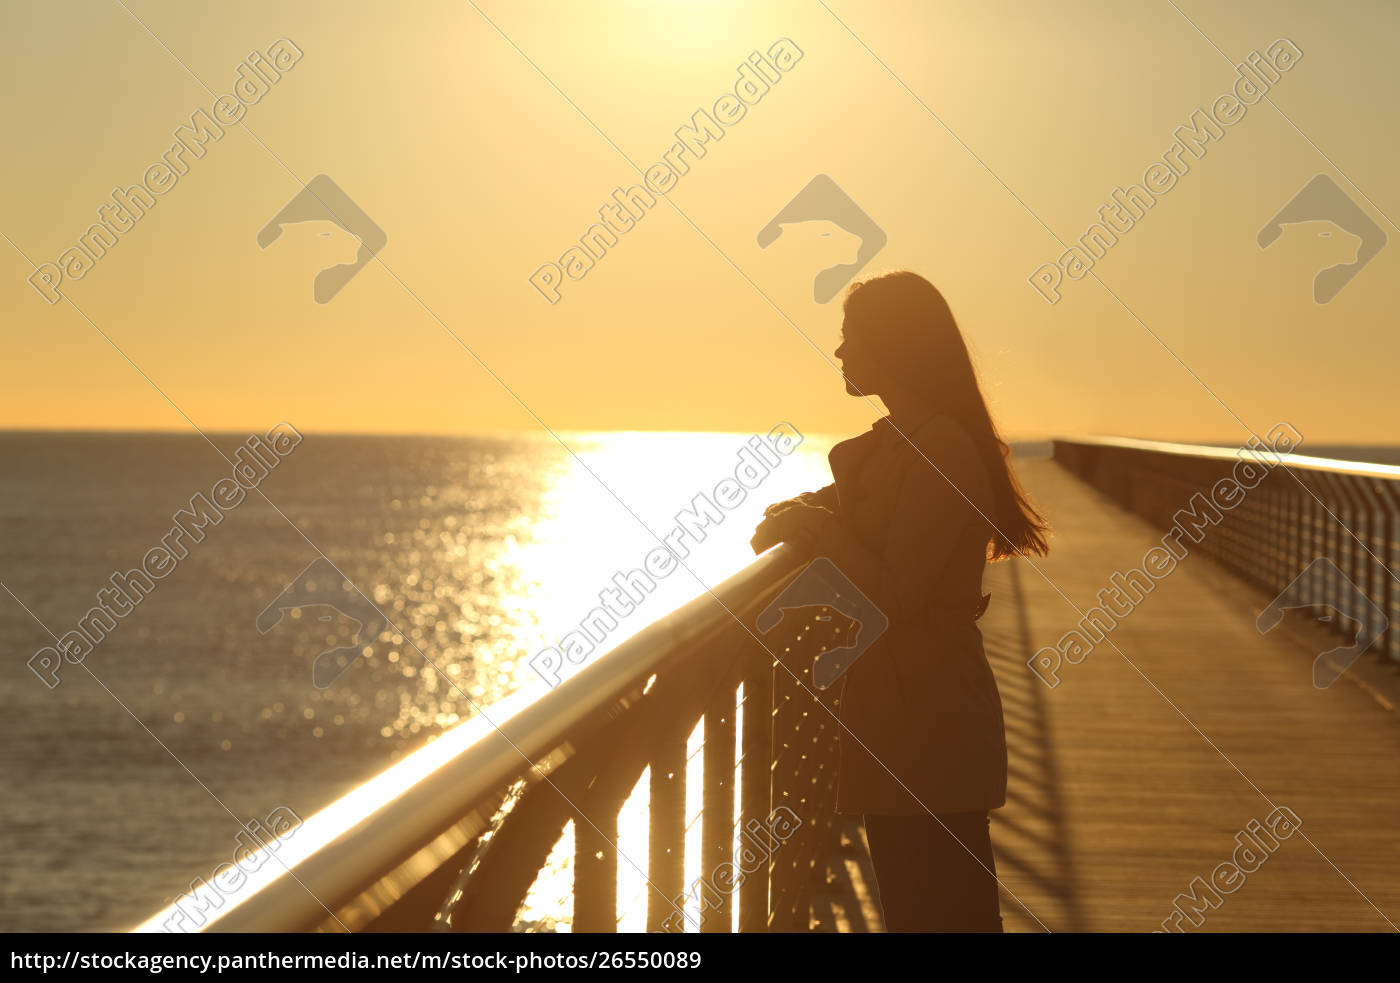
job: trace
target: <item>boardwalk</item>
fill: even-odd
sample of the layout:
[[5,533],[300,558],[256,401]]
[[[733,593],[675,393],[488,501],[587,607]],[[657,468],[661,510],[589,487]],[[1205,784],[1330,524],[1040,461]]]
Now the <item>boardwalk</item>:
[[1232,856],[1236,833],[1281,805],[1295,811],[1304,825],[1214,910],[1197,931],[1388,931],[1400,923],[1400,721],[1387,700],[1396,676],[1368,657],[1327,691],[1312,686],[1311,659],[1335,640],[1309,650],[1307,630],[1258,634],[1253,621],[1267,598],[1239,583],[1203,557],[1188,557],[1110,636],[1122,653],[1103,643],[1078,665],[1064,665],[1057,689],[1045,687],[1024,665],[1033,651],[1054,641],[1081,618],[1059,591],[1086,610],[1114,572],[1137,566],[1163,533],[1114,504],[1049,460],[1022,464],[1023,479],[1056,525],[1052,553],[1035,568],[1023,561],[993,565],[984,584],[994,595],[983,629],[1005,703],[1011,768],[1008,806],[994,814],[993,828],[1008,931],[1152,931],[1173,912],[1175,898]]

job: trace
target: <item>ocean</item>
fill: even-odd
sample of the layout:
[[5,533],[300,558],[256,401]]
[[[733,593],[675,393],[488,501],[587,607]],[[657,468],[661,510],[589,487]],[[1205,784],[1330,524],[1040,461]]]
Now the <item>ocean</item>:
[[[6,794],[0,798],[0,929],[7,931],[123,930],[139,923],[232,857],[239,821],[263,821],[282,808],[303,819],[474,712],[534,678],[528,658],[578,626],[616,573],[640,567],[659,536],[676,527],[676,515],[734,473],[750,434],[563,433],[576,458],[547,435],[487,437],[305,436],[274,468],[253,493],[183,544],[186,554],[130,606],[80,664],[59,666],[52,690],[25,663],[84,619],[114,575],[140,567],[196,493],[207,496],[232,467],[202,436],[158,434],[0,433],[0,643],[8,668],[0,677],[0,757]],[[695,542],[685,562],[705,584],[715,584],[753,559],[747,541],[766,504],[830,482],[824,456],[832,440],[808,436]],[[315,655],[354,640],[354,620],[326,621],[292,610],[263,634],[258,615],[323,552],[393,623],[325,689],[312,676]],[[705,589],[693,576],[678,568],[598,645],[603,651]],[[212,438],[230,458],[248,433]]]

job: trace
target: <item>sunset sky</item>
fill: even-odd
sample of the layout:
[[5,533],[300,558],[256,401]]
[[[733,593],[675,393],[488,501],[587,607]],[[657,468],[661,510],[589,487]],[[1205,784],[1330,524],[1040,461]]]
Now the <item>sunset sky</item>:
[[[972,345],[994,413],[1009,436],[1099,433],[1231,441],[1285,419],[1313,443],[1395,441],[1400,287],[1400,151],[1392,106],[1400,9],[1386,3],[891,3],[662,0],[598,3],[445,2],[198,5],[147,0],[10,2],[0,14],[0,56],[9,67],[0,250],[0,308],[7,339],[0,428],[192,430],[143,373],[203,431],[260,431],[283,419],[305,432],[469,433],[541,430],[765,430],[784,420],[809,433],[860,430],[877,411],[847,396],[829,354],[839,338],[840,304],[814,302],[811,281],[841,240],[805,226],[760,249],[756,235],[816,174],[829,174],[888,238],[864,272],[910,267],[942,288]],[[1117,187],[1140,181],[1189,118],[1235,85],[1234,63],[1287,37],[1304,57],[1231,127],[1112,249],[1052,307],[1026,281],[1086,229]],[[69,302],[49,305],[26,279],[83,235],[114,188],[136,184],[170,147],[174,130],[233,86],[240,63],[283,37],[303,55],[82,279],[60,286]],[[744,59],[786,37],[803,55],[580,281],[566,280],[551,306],[528,279],[579,239],[615,187],[632,185],[675,141],[675,131],[735,85]],[[1317,173],[1329,174],[1391,240],[1328,305],[1314,303],[1313,272],[1336,261],[1336,240],[1299,225],[1263,251],[1255,235]],[[263,250],[257,233],[316,174],[328,174],[388,236],[382,252],[325,305],[312,299],[312,278],[345,247],[294,225]]]

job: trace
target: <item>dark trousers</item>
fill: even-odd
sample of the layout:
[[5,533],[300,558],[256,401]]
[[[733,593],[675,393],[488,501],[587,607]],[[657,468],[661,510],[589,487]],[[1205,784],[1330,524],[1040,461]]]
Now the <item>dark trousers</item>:
[[1002,932],[998,892],[987,812],[928,815],[864,815],[864,823],[888,932]]

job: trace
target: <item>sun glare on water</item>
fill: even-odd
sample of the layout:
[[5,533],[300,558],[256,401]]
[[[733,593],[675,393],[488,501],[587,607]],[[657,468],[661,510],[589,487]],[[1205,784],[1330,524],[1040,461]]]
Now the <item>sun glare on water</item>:
[[[530,542],[518,546],[511,557],[532,587],[524,602],[533,614],[533,644],[555,646],[600,604],[599,592],[615,585],[614,575],[645,569],[645,557],[696,508],[698,495],[715,501],[715,485],[734,476],[750,435],[725,433],[616,433],[565,437],[577,453],[548,490]],[[689,551],[682,561],[596,644],[596,651],[570,672],[585,669],[612,647],[739,570],[755,558],[747,542],[768,504],[830,483],[825,456],[831,440],[807,438],[789,455],[779,459],[737,505],[702,530],[703,541],[689,535],[678,539]],[[649,847],[649,769],[619,810],[618,906],[620,931],[645,931],[650,888],[645,874]],[[570,923],[574,824],[570,823],[540,874],[520,914],[520,926],[567,931]],[[686,897],[681,906],[687,931],[699,930],[701,899],[694,886],[711,872],[701,870],[704,723],[702,719],[687,740],[685,868]],[[738,825],[742,786],[736,773],[734,827]],[[736,735],[742,732],[742,705],[737,708]]]

